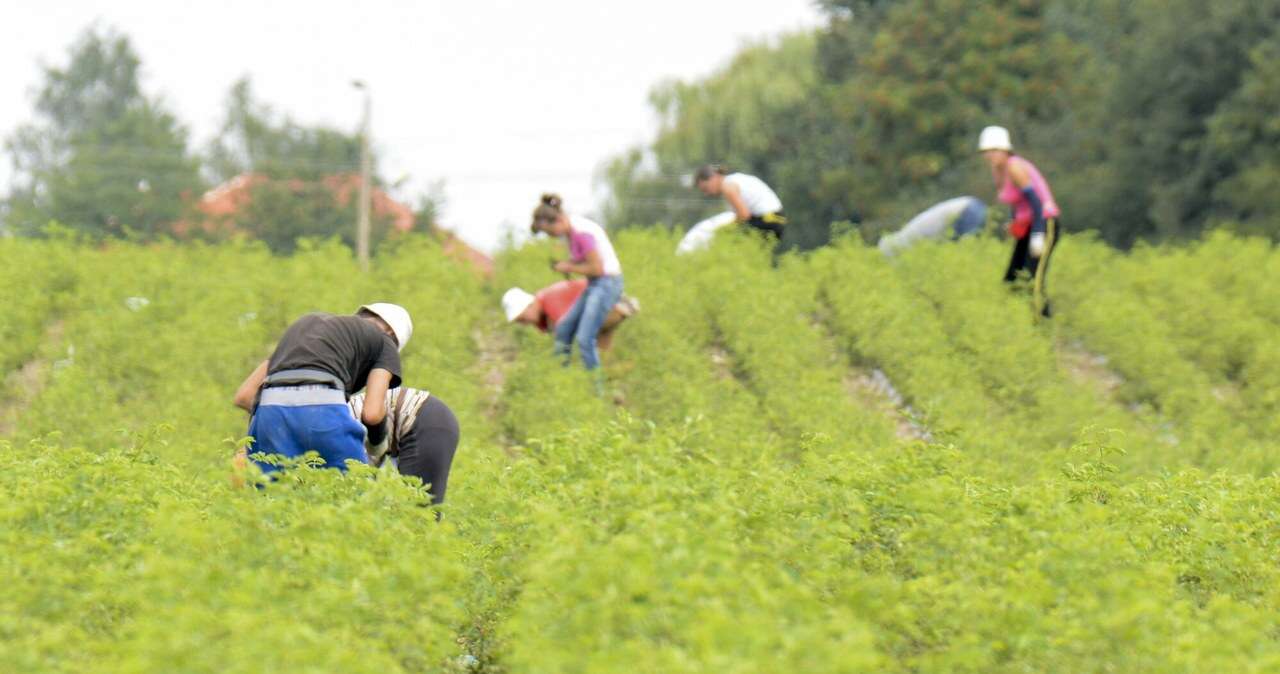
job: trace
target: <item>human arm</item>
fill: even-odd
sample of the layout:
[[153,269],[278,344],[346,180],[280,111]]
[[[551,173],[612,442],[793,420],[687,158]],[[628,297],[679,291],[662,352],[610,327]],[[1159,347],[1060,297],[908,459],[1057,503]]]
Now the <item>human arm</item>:
[[742,198],[739,187],[726,181],[723,185],[722,190],[722,195],[725,200],[730,206],[736,218],[736,222],[744,223],[751,219],[751,214],[749,209]]
[[371,369],[366,382],[364,402],[360,417],[361,422],[367,427],[371,429],[382,424],[386,416],[386,398],[393,374],[388,370],[380,368]]
[[604,266],[603,261],[597,250],[593,248],[585,253],[584,259],[580,262],[566,261],[558,262],[555,266],[555,271],[562,273],[566,273],[577,274],[589,277],[596,277],[604,275]]
[[255,368],[239,387],[233,399],[233,404],[249,413],[253,413],[253,407],[258,392],[266,378],[269,364],[269,360],[264,360]]
[[1026,168],[1024,164],[1018,161],[1010,161],[1008,168],[1010,179],[1021,192],[1031,209],[1032,215],[1032,223],[1031,232],[1042,234],[1046,231],[1046,224],[1043,212],[1043,203],[1033,184],[1030,173]]

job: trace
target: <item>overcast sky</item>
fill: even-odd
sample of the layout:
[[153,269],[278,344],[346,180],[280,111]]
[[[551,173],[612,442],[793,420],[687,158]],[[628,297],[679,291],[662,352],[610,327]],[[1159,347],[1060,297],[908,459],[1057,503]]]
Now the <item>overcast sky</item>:
[[[502,239],[504,225],[524,226],[541,190],[559,190],[571,210],[590,213],[598,201],[592,191],[593,172],[609,156],[652,137],[656,123],[646,101],[651,86],[665,79],[697,77],[721,68],[743,43],[820,23],[811,0],[648,0],[618,3],[605,0],[407,0],[319,1],[231,0],[196,2],[121,0],[0,0],[0,63],[0,135],[31,119],[33,91],[40,81],[39,62],[64,64],[67,46],[91,23],[113,27],[130,37],[143,62],[145,90],[161,96],[191,128],[194,146],[202,148],[216,129],[226,92],[238,76],[251,75],[258,97],[302,121],[356,129],[362,99],[349,83],[356,77],[369,83],[373,94],[374,142],[383,159],[382,172],[390,181],[409,176],[399,195],[408,198],[435,180],[445,180],[447,201],[444,223],[481,248],[490,249]],[[7,190],[8,157],[0,173]]]

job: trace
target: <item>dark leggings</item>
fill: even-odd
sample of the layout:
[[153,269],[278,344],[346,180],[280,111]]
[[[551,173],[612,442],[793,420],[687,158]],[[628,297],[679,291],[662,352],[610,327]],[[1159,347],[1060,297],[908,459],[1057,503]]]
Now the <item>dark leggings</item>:
[[400,442],[397,463],[399,473],[416,477],[429,487],[433,505],[444,501],[451,464],[460,438],[460,428],[455,415],[443,401],[432,394],[419,411],[413,426]]
[[1058,242],[1061,230],[1056,218],[1050,218],[1046,224],[1046,236],[1045,251],[1040,258],[1030,256],[1029,246],[1031,234],[1016,240],[1013,252],[1004,278],[1005,282],[1011,283],[1019,279],[1020,273],[1024,270],[1029,272],[1032,282],[1033,299],[1040,314],[1045,317],[1050,317],[1052,313],[1047,293],[1047,278],[1050,260]]

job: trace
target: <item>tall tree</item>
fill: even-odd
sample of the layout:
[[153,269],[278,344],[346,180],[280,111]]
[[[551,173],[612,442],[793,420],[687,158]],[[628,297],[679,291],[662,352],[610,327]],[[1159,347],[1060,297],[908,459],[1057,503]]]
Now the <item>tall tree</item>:
[[[213,177],[221,182],[246,173],[255,175],[250,185],[248,202],[229,218],[219,217],[220,225],[214,230],[247,233],[266,242],[273,251],[284,254],[292,253],[299,238],[324,238],[336,236],[349,245],[354,245],[353,227],[357,217],[356,183],[360,167],[361,144],[359,135],[328,127],[305,125],[281,113],[256,97],[249,77],[239,79],[228,92],[219,134],[209,145],[206,164]],[[391,217],[373,213],[371,234],[375,243],[386,237],[391,231]],[[382,185],[375,168],[374,186]]]
[[672,177],[706,160],[720,160],[762,176],[778,190],[790,216],[788,243],[808,248],[825,242],[832,222],[859,219],[868,238],[940,198],[966,192],[990,193],[990,180],[973,151],[977,132],[984,124],[1001,123],[1016,129],[1060,118],[1087,83],[1075,80],[1089,52],[1048,22],[1044,3],[1033,0],[907,0],[895,3],[866,0],[831,0],[821,3],[830,21],[817,35],[789,36],[775,47],[757,46],[744,50],[725,70],[699,82],[667,84],[652,96],[664,124],[649,153],[639,151],[617,158],[604,173],[613,195],[608,216],[645,224],[664,215],[688,223],[693,207],[675,197]]
[[15,170],[7,205],[9,226],[20,232],[34,232],[52,220],[94,236],[118,236],[131,232],[146,237],[165,233],[184,211],[183,196],[200,191],[198,163],[187,151],[187,131],[159,100],[146,97],[140,85],[140,61],[126,37],[91,27],[71,46],[66,67],[44,66],[44,83],[36,96],[36,121],[18,129],[5,143]]
[[[610,197],[604,213],[610,226],[687,225],[725,207],[724,203],[701,196],[688,181],[692,173],[700,165],[711,161],[760,176],[778,191],[793,223],[787,236],[790,243],[803,243],[813,224],[819,240],[825,239],[830,213],[815,216],[807,209],[824,203],[811,197],[808,180],[822,159],[822,152],[804,153],[814,145],[810,141],[821,121],[811,100],[818,80],[814,65],[812,35],[787,35],[773,44],[756,44],[743,49],[726,68],[699,82],[668,82],[654,89],[650,99],[661,120],[659,135],[649,149],[636,148],[608,162],[600,179],[609,187]],[[839,153],[839,147],[832,145],[826,149]]]
[[1271,37],[1255,46],[1250,55],[1251,68],[1234,94],[1219,107],[1209,122],[1208,150],[1217,164],[1224,167],[1228,175],[1214,187],[1215,215],[1234,222],[1234,226],[1250,233],[1261,234],[1280,240],[1280,27]]
[[262,173],[273,177],[312,180],[328,175],[359,172],[361,145],[359,135],[324,126],[308,126],[280,113],[255,97],[251,80],[243,76],[230,88],[224,107],[223,119],[219,133],[209,147],[207,163],[215,178],[226,180],[245,172]]

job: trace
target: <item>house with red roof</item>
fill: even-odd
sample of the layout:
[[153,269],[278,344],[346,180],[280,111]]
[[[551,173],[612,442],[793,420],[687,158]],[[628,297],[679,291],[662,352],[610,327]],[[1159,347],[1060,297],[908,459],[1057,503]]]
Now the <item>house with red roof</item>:
[[[194,206],[198,217],[175,222],[172,228],[177,236],[184,237],[199,233],[212,237],[231,236],[237,233],[236,219],[252,202],[254,188],[278,180],[291,189],[300,192],[313,184],[297,178],[275,179],[261,173],[245,173],[235,177],[205,193]],[[375,186],[370,195],[372,219],[388,222],[393,232],[409,232],[415,229],[415,216],[411,208],[393,198],[385,191]],[[493,259],[471,247],[450,231],[436,226],[430,226],[430,233],[437,238],[448,256],[471,267],[488,278],[493,272]],[[333,196],[335,208],[346,208],[359,196],[360,175],[348,173],[326,176],[319,181]]]

